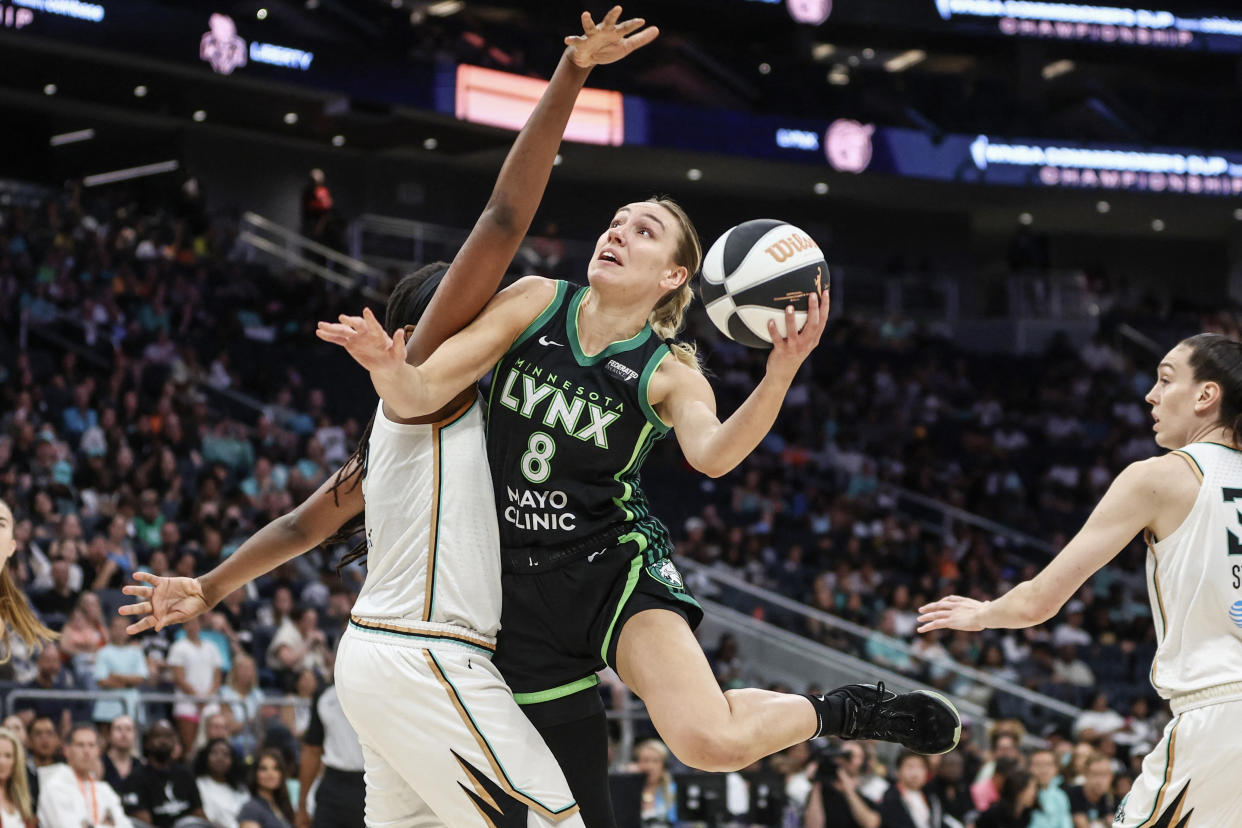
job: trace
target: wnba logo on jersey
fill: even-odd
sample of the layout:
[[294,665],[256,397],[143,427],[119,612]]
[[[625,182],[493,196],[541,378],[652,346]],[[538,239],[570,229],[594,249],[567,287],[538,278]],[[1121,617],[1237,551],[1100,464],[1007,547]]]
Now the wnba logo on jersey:
[[1242,628],[1242,600],[1239,600],[1232,605],[1229,611],[1229,615],[1234,624],[1240,628]]

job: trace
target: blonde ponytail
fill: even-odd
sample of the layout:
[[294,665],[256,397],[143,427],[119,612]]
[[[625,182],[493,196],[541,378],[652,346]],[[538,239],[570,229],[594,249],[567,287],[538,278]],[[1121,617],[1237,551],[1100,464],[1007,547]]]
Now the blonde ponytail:
[[654,196],[647,201],[662,206],[674,215],[681,226],[681,236],[675,253],[674,264],[687,267],[688,275],[682,285],[662,297],[649,316],[649,323],[656,335],[667,342],[674,356],[682,363],[701,372],[701,366],[695,343],[673,341],[684,326],[686,314],[693,301],[693,291],[690,283],[700,269],[702,258],[702,248],[697,232],[687,213],[676,201],[664,196]]

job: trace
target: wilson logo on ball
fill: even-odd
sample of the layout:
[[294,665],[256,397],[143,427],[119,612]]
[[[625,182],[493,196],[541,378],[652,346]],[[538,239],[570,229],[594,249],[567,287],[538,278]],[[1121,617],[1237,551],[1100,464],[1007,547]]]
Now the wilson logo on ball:
[[757,219],[734,226],[715,241],[706,254],[701,272],[700,293],[709,318],[725,336],[748,347],[769,348],[773,337],[768,327],[769,322],[775,323],[777,336],[786,337],[786,307],[794,307],[794,323],[799,330],[807,320],[810,294],[828,289],[830,272],[819,245],[804,231],[783,221],[768,219]]
[[787,238],[780,240],[775,244],[767,248],[763,251],[770,256],[778,263],[783,263],[796,253],[811,248],[818,249],[818,245],[807,235],[795,234]]

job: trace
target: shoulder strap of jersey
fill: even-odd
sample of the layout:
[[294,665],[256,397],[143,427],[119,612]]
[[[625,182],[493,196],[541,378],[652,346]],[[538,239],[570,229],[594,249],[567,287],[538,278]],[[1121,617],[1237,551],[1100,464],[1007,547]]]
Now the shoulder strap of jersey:
[[1194,443],[1169,453],[1183,458],[1201,484],[1205,476],[1207,468],[1211,465],[1212,445],[1204,443]]
[[563,280],[557,280],[555,294],[548,304],[539,314],[521,333],[510,346],[506,353],[512,352],[547,324],[550,319],[555,315],[562,305],[568,292],[569,283]]
[[672,356],[671,350],[665,343],[661,343],[650,356],[640,376],[637,392],[638,399],[642,410],[647,420],[661,436],[671,431],[671,427],[665,423],[651,405],[649,399],[649,386],[652,378],[665,358]]

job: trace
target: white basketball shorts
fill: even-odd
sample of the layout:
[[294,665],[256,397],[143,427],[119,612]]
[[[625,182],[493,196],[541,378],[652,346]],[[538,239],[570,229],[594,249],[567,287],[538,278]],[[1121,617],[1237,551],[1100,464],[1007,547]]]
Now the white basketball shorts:
[[359,736],[365,760],[366,824],[369,828],[424,828],[510,825],[583,827],[583,822],[558,763],[522,711],[485,650],[466,643],[432,640],[396,625],[364,629],[351,622],[339,645],[334,675],[342,708]]
[[1166,727],[1161,741],[1144,760],[1141,773],[1119,808],[1113,828],[1236,828],[1242,825],[1242,783],[1238,774],[1242,761],[1242,700],[1231,700],[1181,711]]

